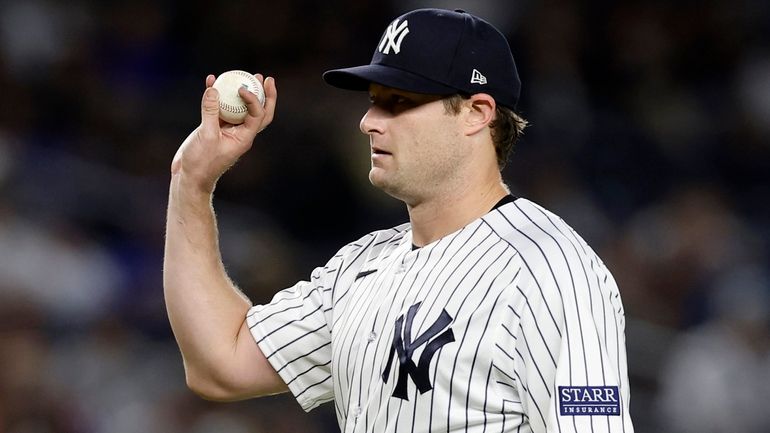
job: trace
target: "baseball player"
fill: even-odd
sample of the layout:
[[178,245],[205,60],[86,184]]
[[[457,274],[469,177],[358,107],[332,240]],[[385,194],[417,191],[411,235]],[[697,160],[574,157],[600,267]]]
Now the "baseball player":
[[264,109],[248,91],[239,91],[250,110],[244,125],[220,125],[214,77],[209,75],[202,103],[202,124],[185,140],[174,159],[169,199],[164,282],[168,315],[183,356],[188,385],[197,393],[212,400],[235,400],[290,390],[305,411],[332,401],[342,432],[632,432],[624,334],[624,313],[617,286],[609,270],[583,239],[559,217],[525,198],[512,197],[499,172],[526,123],[515,111],[521,89],[517,70],[505,36],[487,22],[463,11],[423,9],[403,14],[388,25],[368,65],[325,72],[326,83],[345,89],[367,91],[372,104],[361,120],[360,130],[371,139],[371,183],[407,204],[409,223],[372,232],[344,246],[305,280],[277,293],[269,304],[253,306],[227,277],[219,254],[216,223],[211,203],[216,180],[250,147],[255,135],[272,121],[277,95],[275,80],[257,75],[267,92]]

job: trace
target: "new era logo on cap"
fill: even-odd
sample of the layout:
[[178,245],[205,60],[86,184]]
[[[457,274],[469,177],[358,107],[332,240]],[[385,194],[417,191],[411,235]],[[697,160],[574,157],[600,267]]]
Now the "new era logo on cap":
[[476,69],[473,69],[471,78],[470,83],[473,84],[478,84],[483,85],[487,84],[487,78]]
[[498,105],[515,109],[519,96],[521,84],[513,57],[505,36],[487,21],[461,10],[419,9],[404,14],[389,23],[377,45],[369,64],[328,71],[324,74],[324,80],[331,85],[345,89],[367,91],[371,83],[407,91],[426,94],[446,96],[454,94],[470,95],[481,91],[492,96]]
[[409,32],[408,23],[407,19],[399,24],[399,19],[397,18],[388,26],[378,47],[379,52],[389,55],[391,47],[396,55],[401,51],[401,45],[405,37]]

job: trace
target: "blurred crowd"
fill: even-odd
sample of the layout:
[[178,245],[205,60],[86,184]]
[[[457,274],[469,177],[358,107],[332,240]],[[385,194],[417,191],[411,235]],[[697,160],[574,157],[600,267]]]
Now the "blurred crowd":
[[638,432],[760,433],[770,431],[770,199],[770,3],[763,0],[715,1],[442,0],[229,2],[0,0],[0,411],[0,433],[141,432],[338,432],[330,407],[305,415],[289,395],[229,404],[204,402],[186,389],[180,357],[168,324],[162,295],[162,256],[169,163],[178,146],[199,121],[199,102],[206,74],[241,69],[276,76],[279,100],[275,122],[256,139],[254,147],[218,184],[216,199],[224,261],[232,277],[255,303],[268,301],[274,292],[304,277],[342,245],[372,230],[405,221],[404,206],[368,184],[368,141],[356,126],[369,101],[364,95],[328,88],[319,77],[324,70],[367,62],[389,19],[421,6],[461,7],[489,20],[508,35],[524,85],[519,110],[532,123],[503,173],[514,193],[532,199],[561,215],[597,249],[618,280],[626,310],[632,415]]

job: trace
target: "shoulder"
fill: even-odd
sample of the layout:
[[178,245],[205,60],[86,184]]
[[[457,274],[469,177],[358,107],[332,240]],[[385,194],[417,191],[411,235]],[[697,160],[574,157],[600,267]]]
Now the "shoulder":
[[411,226],[408,222],[394,227],[374,231],[367,234],[354,241],[347,244],[340,249],[334,257],[344,261],[348,261],[362,255],[370,256],[379,252],[387,248],[388,246],[398,244],[411,229]]
[[594,267],[597,271],[603,264],[597,255],[578,233],[560,217],[541,206],[527,199],[519,198],[513,202],[500,207],[484,217],[494,232],[517,252],[527,273],[538,279],[544,276],[553,276],[555,280],[561,275],[575,275],[579,273],[590,272]]
[[585,243],[570,226],[557,215],[537,204],[524,198],[519,198],[513,202],[494,210],[484,217],[495,234],[510,244],[522,254],[529,253],[553,244],[572,243],[578,241]]
[[407,223],[394,227],[371,232],[343,246],[327,263],[325,267],[315,269],[314,277],[322,277],[329,287],[345,286],[353,281],[355,277],[362,267],[373,260],[394,250],[404,239],[405,235],[411,231],[411,225]]

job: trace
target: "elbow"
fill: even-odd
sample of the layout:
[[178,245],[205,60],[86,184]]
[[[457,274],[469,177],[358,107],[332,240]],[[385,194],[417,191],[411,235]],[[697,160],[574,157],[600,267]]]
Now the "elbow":
[[205,400],[217,402],[229,402],[243,399],[244,397],[227,385],[223,381],[216,378],[211,375],[198,373],[186,368],[185,371],[185,378],[187,387],[198,396]]
[[[242,351],[236,356],[209,356],[204,359],[199,358],[183,357],[186,385],[194,393],[206,400],[222,402],[235,401],[288,391],[287,386],[260,352],[252,353]],[[258,347],[252,343],[253,347]]]

